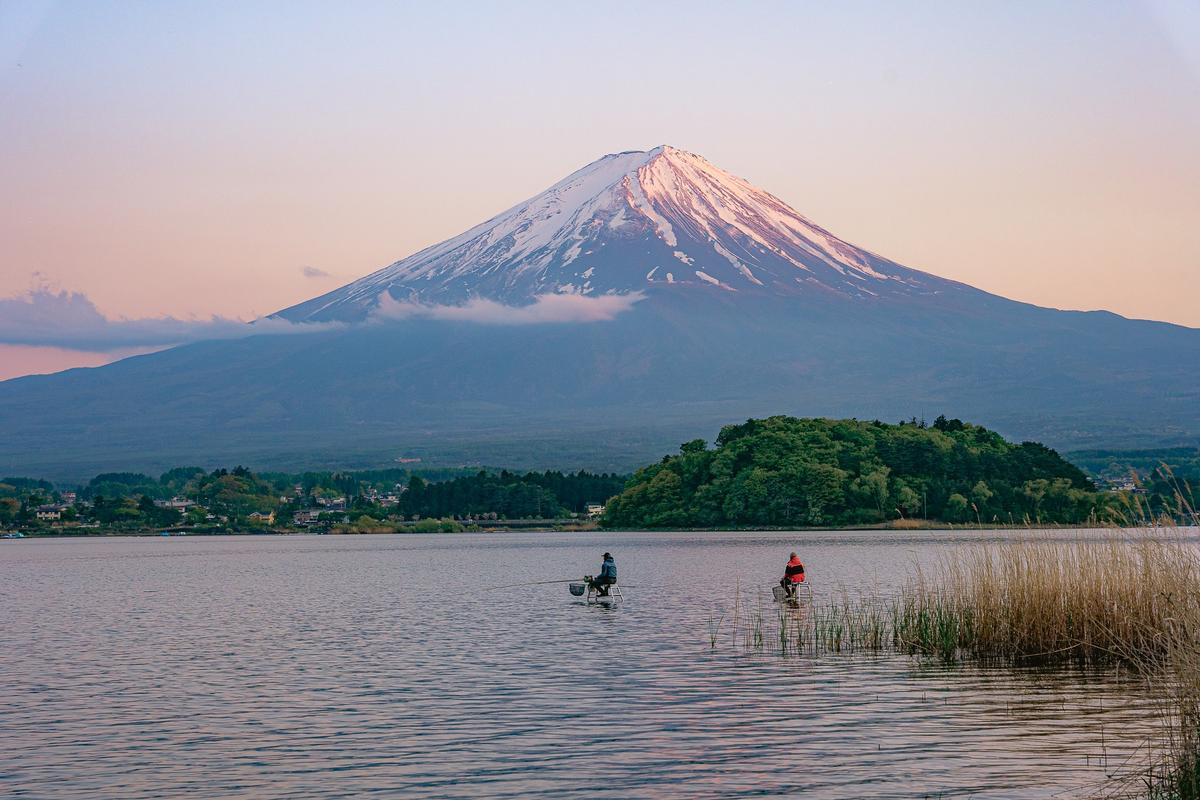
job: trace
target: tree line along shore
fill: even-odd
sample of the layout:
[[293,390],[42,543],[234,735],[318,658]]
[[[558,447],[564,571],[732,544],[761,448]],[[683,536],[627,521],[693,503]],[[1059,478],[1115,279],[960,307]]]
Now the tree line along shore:
[[454,531],[512,526],[539,520],[543,527],[601,526],[614,529],[909,528],[1138,524],[1187,521],[1200,480],[1200,460],[1193,451],[1174,452],[1176,468],[1154,463],[1151,450],[1124,461],[1119,453],[1096,451],[1088,455],[1104,472],[1088,474],[1053,450],[1035,442],[1014,443],[981,426],[939,416],[931,425],[917,419],[892,425],[876,421],[778,416],[724,427],[712,445],[700,439],[681,445],[679,452],[629,474],[469,469],[255,472],[243,466],[225,468],[177,467],[157,477],[129,472],[99,474],[83,485],[60,486],[39,478],[0,478],[0,529],[35,534],[116,534],[168,529],[200,533],[316,530],[333,532]]

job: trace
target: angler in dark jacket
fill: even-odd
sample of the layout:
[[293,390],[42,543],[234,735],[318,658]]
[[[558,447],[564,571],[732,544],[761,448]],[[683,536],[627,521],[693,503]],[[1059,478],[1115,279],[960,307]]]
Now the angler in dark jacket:
[[599,575],[594,578],[588,578],[589,585],[598,592],[599,596],[608,596],[609,592],[608,587],[616,583],[617,575],[615,561],[610,553],[606,552],[603,555],[603,560]]

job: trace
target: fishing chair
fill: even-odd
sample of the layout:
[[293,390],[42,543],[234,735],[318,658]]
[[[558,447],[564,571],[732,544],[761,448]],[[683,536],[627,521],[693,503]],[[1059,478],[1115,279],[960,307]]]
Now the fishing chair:
[[614,601],[619,599],[623,599],[623,595],[617,582],[608,585],[608,594],[605,596],[599,594],[599,590],[593,587],[589,581],[588,586],[586,600],[589,603],[594,603],[606,597]]
[[789,595],[784,587],[778,583],[772,584],[772,592],[775,602],[785,602],[794,603],[811,602],[812,596],[812,591],[811,587],[807,581],[794,585],[794,591]]

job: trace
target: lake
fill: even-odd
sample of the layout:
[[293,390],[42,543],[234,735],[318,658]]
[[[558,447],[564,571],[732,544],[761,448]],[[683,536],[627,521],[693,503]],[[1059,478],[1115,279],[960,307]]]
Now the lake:
[[[816,595],[894,591],[913,565],[1017,534],[994,532],[870,532],[844,533],[524,533],[360,536],[186,537],[30,540],[0,542],[0,669],[0,796],[9,797],[432,797],[731,797],[800,794],[813,798],[1040,798],[1078,795],[1145,757],[1138,749],[1155,730],[1153,707],[1138,682],[1114,672],[1086,674],[953,666],[896,655],[797,656],[736,646],[727,627],[710,647],[709,629],[728,617],[738,585],[746,603],[765,603],[791,549],[802,554]],[[626,598],[615,607],[587,606],[560,584],[492,588],[595,574],[604,550],[614,552]]]

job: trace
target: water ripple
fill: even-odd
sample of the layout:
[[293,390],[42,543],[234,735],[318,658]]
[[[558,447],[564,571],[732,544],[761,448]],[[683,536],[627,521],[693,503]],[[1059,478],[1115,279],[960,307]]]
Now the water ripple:
[[[801,794],[815,798],[1045,798],[1083,790],[1131,758],[1154,731],[1153,706],[1139,683],[1115,673],[1073,674],[939,666],[900,657],[827,656],[815,659],[733,648],[726,631],[710,649],[709,624],[729,615],[734,585],[766,587],[791,548],[803,551],[819,592],[894,586],[914,556],[929,562],[940,548],[1001,535],[776,534],[516,535],[67,540],[6,542],[0,548],[0,599],[6,612],[0,647],[5,686],[0,702],[0,794],[11,797],[459,797],[745,797]],[[617,608],[588,607],[554,585],[491,591],[489,586],[593,572],[603,549],[616,553],[629,599]]]

